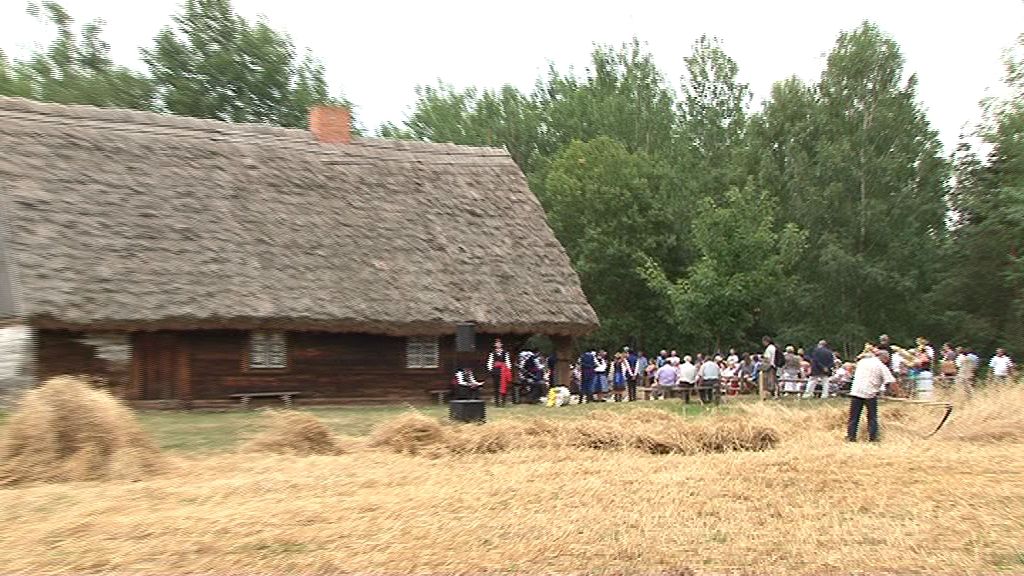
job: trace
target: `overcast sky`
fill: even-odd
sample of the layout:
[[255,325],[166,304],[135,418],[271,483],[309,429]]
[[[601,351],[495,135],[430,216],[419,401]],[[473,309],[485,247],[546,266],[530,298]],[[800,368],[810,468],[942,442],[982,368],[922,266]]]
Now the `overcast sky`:
[[[300,49],[308,47],[324,62],[332,92],[341,92],[354,103],[361,123],[372,130],[384,121],[402,121],[414,100],[413,87],[441,79],[460,88],[470,85],[493,87],[509,82],[528,91],[551,61],[561,69],[585,66],[593,43],[620,45],[635,36],[645,43],[674,88],[678,88],[684,57],[702,32],[722,38],[726,51],[739,63],[741,79],[751,85],[757,108],[774,82],[794,74],[812,82],[820,75],[826,55],[841,30],[854,28],[864,19],[872,20],[899,42],[907,61],[907,71],[919,74],[919,96],[949,150],[965,127],[980,120],[978,101],[1001,86],[1003,53],[1024,29],[1024,3],[1020,0],[989,0],[933,2],[902,0],[821,1],[773,0],[680,2],[521,0],[516,3],[475,1],[396,2],[380,0],[353,2],[301,0],[235,0],[236,9],[247,17],[264,16],[274,28],[288,32]],[[142,70],[138,53],[179,8],[180,0],[64,0],[60,3],[81,23],[102,17],[115,61]],[[49,37],[47,29],[25,13],[25,1],[0,0],[0,47],[11,56],[22,56]]]

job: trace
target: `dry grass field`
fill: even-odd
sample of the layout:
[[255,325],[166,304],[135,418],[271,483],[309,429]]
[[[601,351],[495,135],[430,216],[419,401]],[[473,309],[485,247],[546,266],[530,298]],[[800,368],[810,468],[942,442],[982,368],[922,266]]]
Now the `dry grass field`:
[[[941,415],[934,408],[892,403],[882,406],[883,443],[844,443],[842,406],[795,407],[791,404],[734,407],[725,414],[681,417],[651,409],[597,411],[579,418],[539,419],[540,410],[479,427],[442,426],[423,414],[387,418],[366,436],[340,436],[307,413],[265,416],[266,430],[229,450],[159,451],[157,467],[103,466],[102,457],[121,460],[113,448],[92,449],[84,459],[81,446],[55,445],[54,454],[72,477],[80,469],[98,480],[63,482],[10,480],[25,471],[0,467],[0,480],[9,479],[0,496],[0,572],[24,574],[114,573],[137,574],[477,574],[641,574],[1024,573],[1024,391],[1018,387],[979,393],[970,403],[959,403],[951,421],[935,438],[923,439]],[[46,437],[52,430],[36,416],[27,432],[17,414],[8,419],[0,454],[9,456],[17,438]],[[114,438],[121,434],[103,399],[96,399],[89,417]],[[67,467],[67,459],[92,463],[84,468]],[[95,441],[96,432],[71,442]],[[33,466],[53,466],[36,457]]]

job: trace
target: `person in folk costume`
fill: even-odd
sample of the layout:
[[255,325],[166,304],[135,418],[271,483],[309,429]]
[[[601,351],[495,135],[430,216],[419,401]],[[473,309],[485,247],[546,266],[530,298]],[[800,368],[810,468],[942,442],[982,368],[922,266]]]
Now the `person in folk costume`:
[[607,352],[603,349],[597,352],[595,371],[595,380],[594,393],[598,402],[603,402],[607,400],[605,395],[609,392],[608,369],[609,365]]
[[480,389],[485,382],[476,380],[471,368],[467,366],[456,372],[454,379],[454,399],[459,400],[478,400],[480,396]]
[[639,366],[640,356],[636,353],[625,346],[624,351],[627,357],[629,372],[627,380],[627,394],[628,400],[632,402],[637,400],[637,381],[639,376],[642,376],[643,367]]
[[511,358],[508,352],[504,348],[500,339],[495,339],[493,349],[488,355],[486,365],[489,373],[491,374],[494,387],[495,398],[495,406],[505,406],[508,392],[512,379],[511,362]]
[[529,391],[527,398],[529,403],[536,403],[540,401],[544,393],[544,363],[537,350],[531,350],[528,356],[524,359],[524,363],[522,367],[524,380],[528,387]]
[[580,372],[581,376],[580,383],[580,403],[590,402],[594,402],[595,387],[597,378],[595,369],[597,362],[597,355],[595,350],[591,348],[582,354],[579,359]]
[[616,353],[612,367],[613,373],[613,397],[615,402],[622,402],[624,397],[624,393],[627,388],[627,383],[633,378],[633,374],[628,355],[624,353]]

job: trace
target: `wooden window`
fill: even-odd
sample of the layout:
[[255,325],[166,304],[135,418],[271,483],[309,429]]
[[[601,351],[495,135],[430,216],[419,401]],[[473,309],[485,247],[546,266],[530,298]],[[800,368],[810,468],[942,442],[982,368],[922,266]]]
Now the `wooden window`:
[[287,341],[285,332],[273,332],[257,331],[251,333],[249,355],[249,367],[253,369],[276,369],[287,368]]
[[434,336],[418,336],[407,338],[406,363],[406,368],[437,368],[439,365],[439,346],[438,337]]

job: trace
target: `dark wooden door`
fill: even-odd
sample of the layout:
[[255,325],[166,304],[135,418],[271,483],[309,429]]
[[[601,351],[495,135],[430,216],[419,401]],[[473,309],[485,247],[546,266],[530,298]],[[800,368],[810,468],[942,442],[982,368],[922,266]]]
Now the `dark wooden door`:
[[185,335],[175,332],[162,331],[158,332],[138,332],[133,334],[132,360],[133,368],[132,396],[136,399],[145,400],[172,400],[187,401],[191,400],[191,385],[189,372],[189,355]]

